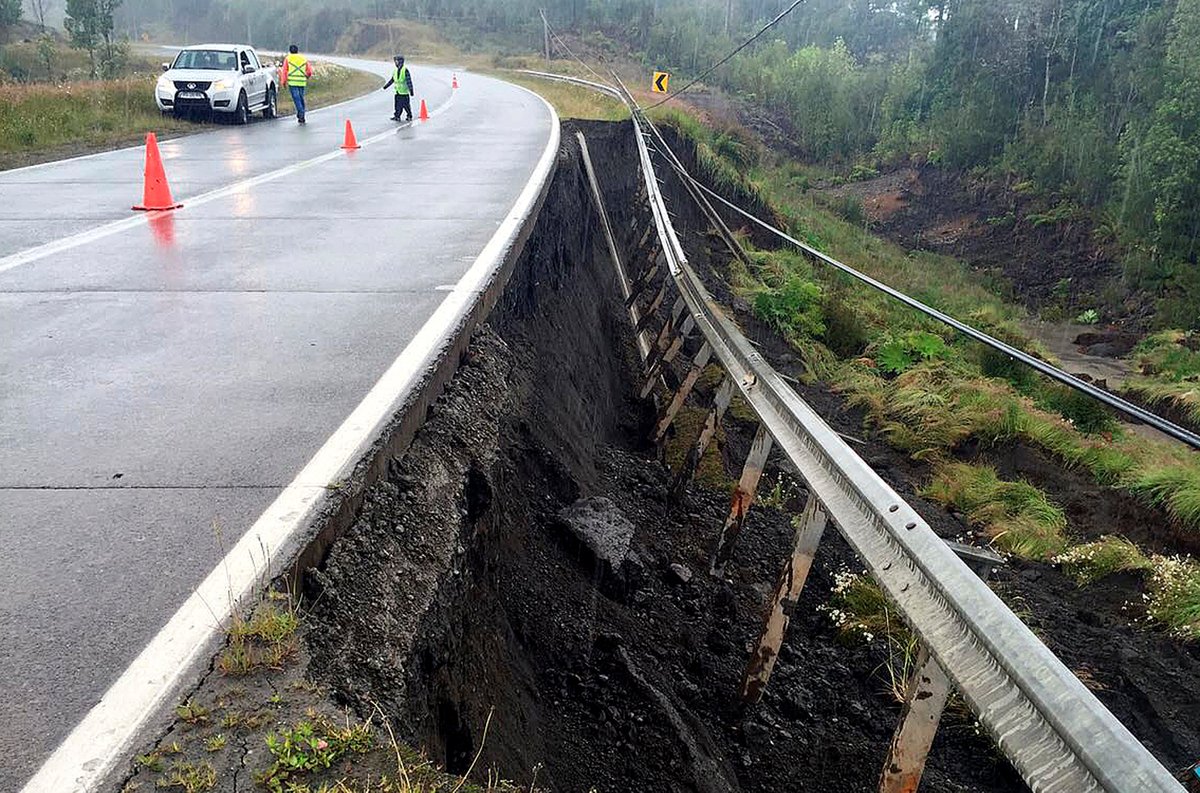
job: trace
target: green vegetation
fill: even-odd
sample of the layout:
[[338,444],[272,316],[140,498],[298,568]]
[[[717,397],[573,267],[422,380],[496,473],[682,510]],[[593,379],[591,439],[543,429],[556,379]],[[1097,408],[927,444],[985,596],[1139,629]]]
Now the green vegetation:
[[[203,125],[162,115],[154,103],[153,92],[158,73],[149,70],[131,76],[108,80],[64,83],[0,84],[0,169],[57,158],[65,155],[138,143],[152,130],[162,138],[203,129]],[[308,96],[310,110],[326,106],[361,94],[377,86],[377,79],[367,74],[326,63],[317,63]],[[282,115],[294,112],[289,100],[280,96],[279,108]]]
[[1147,601],[1147,613],[1153,619],[1167,626],[1176,637],[1187,640],[1200,640],[1200,562],[1189,558],[1156,556],[1153,560],[1153,572],[1151,576]]
[[128,46],[116,35],[114,15],[123,0],[65,0],[65,12],[64,26],[70,38],[72,46],[87,53],[89,65],[89,76],[93,79],[114,77],[122,73],[124,64],[128,57]]
[[207,721],[209,716],[209,712],[206,708],[190,699],[185,702],[175,707],[175,711],[178,718],[188,724],[195,725]]
[[349,755],[364,754],[371,749],[373,736],[369,724],[346,725],[343,729],[326,720],[309,721],[303,720],[289,728],[268,735],[264,741],[274,760],[273,764],[256,776],[255,781],[273,793],[295,790],[308,772],[332,768],[334,763]]
[[1153,405],[1168,405],[1193,424],[1200,425],[1200,334],[1177,331],[1167,331],[1147,337],[1135,350],[1134,361],[1138,374],[1127,381],[1123,387],[1125,391]]
[[949,463],[939,467],[933,481],[924,491],[925,495],[962,513],[970,523],[981,527],[998,547],[1025,558],[1048,560],[1060,554],[1066,546],[1066,519],[1062,510],[1050,502],[1045,493],[1027,482],[1010,482],[1001,480],[993,468],[962,463]]
[[890,692],[897,701],[904,702],[907,684],[917,661],[920,640],[908,628],[902,616],[895,608],[879,586],[867,576],[842,571],[836,574],[829,603],[817,607],[828,615],[843,638],[849,641],[859,641],[871,644],[878,640],[884,643],[888,656],[883,668]]
[[295,609],[285,598],[269,597],[259,604],[249,619],[236,616],[228,632],[229,636],[228,643],[218,658],[218,667],[224,675],[239,676],[261,669],[280,669],[296,652],[296,632],[299,626],[299,617]]
[[1054,559],[1068,576],[1081,586],[1089,585],[1109,575],[1120,572],[1143,571],[1153,568],[1151,560],[1144,555],[1136,545],[1123,537],[1113,536],[1106,536],[1097,541],[1075,546]]
[[185,761],[176,761],[158,781],[156,785],[159,789],[174,790],[180,790],[186,793],[201,793],[212,789],[216,786],[217,778],[216,771],[209,762],[194,763]]

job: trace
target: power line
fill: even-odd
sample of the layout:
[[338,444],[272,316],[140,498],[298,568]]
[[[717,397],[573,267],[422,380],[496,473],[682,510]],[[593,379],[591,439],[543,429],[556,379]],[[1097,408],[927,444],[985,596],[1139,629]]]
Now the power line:
[[658,102],[643,109],[648,110],[655,108],[680,95],[710,75],[718,68],[723,65],[759,38],[783,19],[806,0],[795,0],[788,7],[756,33],[703,73],[689,82],[682,88],[670,94]]
[[553,39],[573,58],[578,62],[602,83],[607,84],[607,80],[582,59],[574,53],[549,22],[543,10],[542,13],[542,19],[548,31]]

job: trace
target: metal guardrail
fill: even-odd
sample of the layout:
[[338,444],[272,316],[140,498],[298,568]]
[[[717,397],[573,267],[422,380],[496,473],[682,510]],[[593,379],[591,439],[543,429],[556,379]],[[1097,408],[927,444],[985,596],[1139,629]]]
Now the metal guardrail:
[[659,186],[646,137],[655,136],[666,157],[671,150],[626,89],[558,75],[530,72],[539,76],[574,83],[610,94],[627,104],[634,118],[640,163],[651,210],[672,278],[697,326],[722,366],[843,535],[952,680],[995,741],[1032,790],[1060,793],[1182,791],[1182,786],[1029,629],[944,543],[920,516],[818,416],[768,364],[718,306],[689,265]]

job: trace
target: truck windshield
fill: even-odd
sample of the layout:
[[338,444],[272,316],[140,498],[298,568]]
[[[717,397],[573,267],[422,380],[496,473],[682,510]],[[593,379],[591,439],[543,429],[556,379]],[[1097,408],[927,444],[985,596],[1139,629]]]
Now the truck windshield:
[[209,50],[183,50],[178,55],[173,64],[172,69],[193,69],[204,70],[233,71],[237,70],[237,59],[235,53],[231,51]]

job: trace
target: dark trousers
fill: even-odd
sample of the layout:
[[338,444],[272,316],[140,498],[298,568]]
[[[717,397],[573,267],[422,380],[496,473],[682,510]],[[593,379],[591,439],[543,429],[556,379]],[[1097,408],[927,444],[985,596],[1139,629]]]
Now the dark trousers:
[[306,114],[305,87],[290,85],[289,90],[293,100],[296,110],[298,121],[304,121]]
[[398,119],[402,118],[402,113],[406,113],[410,122],[413,118],[410,96],[405,94],[396,94],[394,103],[395,107],[394,117]]

